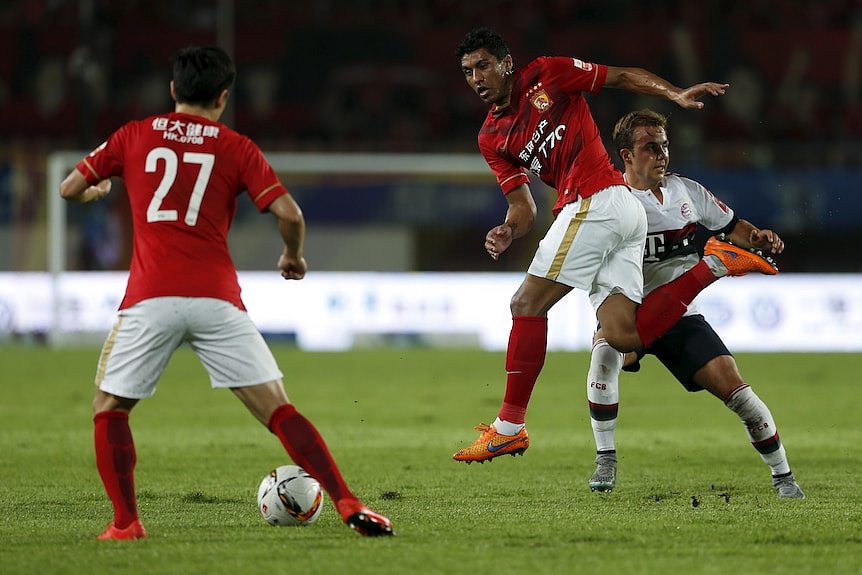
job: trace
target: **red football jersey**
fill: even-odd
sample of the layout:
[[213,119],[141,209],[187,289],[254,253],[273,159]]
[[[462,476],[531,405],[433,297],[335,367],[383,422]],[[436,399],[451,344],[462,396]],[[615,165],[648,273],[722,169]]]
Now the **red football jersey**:
[[537,175],[543,182],[556,189],[558,197],[553,209],[555,216],[563,206],[612,185],[625,185],[622,175],[611,162],[582,92],[597,93],[604,84],[608,67],[568,57],[539,57],[515,74],[510,105],[500,109],[492,107],[478,136],[479,148],[497,178],[504,194],[529,181],[525,168]]
[[76,166],[90,185],[112,176],[123,177],[130,202],[133,224],[133,252],[127,288],[119,309],[127,308],[144,299],[163,296],[211,297],[226,300],[243,309],[236,271],[229,253],[227,235],[236,210],[238,195],[246,190],[259,211],[264,212],[271,202],[287,192],[255,143],[222,124],[194,115],[171,113],[127,123]]

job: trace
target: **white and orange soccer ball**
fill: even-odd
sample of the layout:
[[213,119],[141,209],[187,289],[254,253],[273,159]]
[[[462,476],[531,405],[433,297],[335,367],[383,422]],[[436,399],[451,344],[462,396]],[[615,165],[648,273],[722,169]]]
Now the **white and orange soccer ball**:
[[275,526],[303,526],[313,524],[318,518],[322,510],[324,497],[319,483],[302,468],[295,465],[283,465],[273,470],[263,478],[259,486],[257,499],[259,512],[267,522]]

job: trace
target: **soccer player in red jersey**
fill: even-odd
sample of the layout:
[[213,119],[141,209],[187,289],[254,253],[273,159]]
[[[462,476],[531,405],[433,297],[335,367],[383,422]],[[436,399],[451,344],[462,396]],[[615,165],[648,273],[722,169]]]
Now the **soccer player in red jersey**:
[[[640,356],[654,354],[689,392],[708,390],[740,418],[751,443],[771,470],[773,486],[779,497],[791,499],[804,498],[804,494],[794,478],[771,411],[740,375],[736,362],[718,335],[692,304],[676,324],[644,350],[623,354],[609,346],[599,329],[595,335],[587,384],[587,393],[592,427],[597,450],[595,471],[588,483],[593,491],[611,491],[615,485],[617,462],[615,432],[619,403],[619,370],[638,371]],[[756,227],[736,214],[699,183],[668,171],[670,156],[666,117],[650,109],[627,113],[617,123],[613,132],[614,145],[624,164],[624,177],[634,196],[644,206],[648,223],[648,237],[644,252],[644,289],[648,293],[683,274],[700,261],[694,241],[698,224],[728,237],[735,245],[776,254],[783,253],[784,243],[775,231]]]
[[259,211],[274,214],[284,246],[277,265],[284,279],[301,280],[308,270],[303,255],[305,224],[302,212],[255,143],[220,123],[236,73],[228,54],[217,47],[189,47],[174,56],[171,90],[176,110],[125,124],[76,166],[61,184],[60,195],[69,201],[86,202],[102,199],[110,190],[110,177],[124,178],[133,217],[133,254],[126,292],[119,309],[118,320],[105,343],[98,363],[94,409],[96,463],[115,515],[99,539],[139,539],[147,535],[138,515],[134,483],[135,449],[129,425],[129,413],[140,399],[151,396],[170,356],[184,342],[188,342],[206,368],[213,388],[230,388],[258,420],[278,437],[293,461],[322,483],[346,524],[365,536],[392,535],[391,521],[366,507],[349,489],[318,430],[288,400],[275,358],[245,311],[236,274],[226,242],[239,197],[245,190]]
[[511,300],[512,325],[506,359],[506,391],[495,423],[479,425],[480,437],[452,457],[461,462],[485,461],[504,454],[522,454],[530,444],[524,423],[527,405],[546,355],[547,311],[575,287],[587,291],[609,344],[623,353],[646,347],[676,323],[698,292],[720,277],[756,271],[775,274],[773,266],[763,258],[737,248],[716,250],[683,276],[643,297],[642,254],[648,226],[642,205],[629,192],[621,173],[612,165],[583,93],[597,93],[604,87],[622,88],[636,93],[667,98],[686,110],[703,108],[700,96],[721,96],[729,85],[709,82],[682,89],[641,68],[613,67],[569,57],[540,57],[517,72],[505,40],[492,31],[482,27],[467,34],[456,51],[465,81],[490,108],[478,137],[479,148],[496,177],[509,204],[504,223],[487,232],[484,248],[496,261],[513,241],[530,231],[536,216],[527,170],[558,191],[553,223],[539,245],[525,278]]

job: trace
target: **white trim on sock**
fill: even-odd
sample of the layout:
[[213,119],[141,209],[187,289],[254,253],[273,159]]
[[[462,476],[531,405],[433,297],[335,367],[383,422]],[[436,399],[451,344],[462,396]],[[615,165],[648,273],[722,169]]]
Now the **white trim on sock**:
[[503,435],[512,436],[516,435],[525,427],[525,423],[521,423],[519,424],[506,421],[497,417],[493,424],[498,433]]

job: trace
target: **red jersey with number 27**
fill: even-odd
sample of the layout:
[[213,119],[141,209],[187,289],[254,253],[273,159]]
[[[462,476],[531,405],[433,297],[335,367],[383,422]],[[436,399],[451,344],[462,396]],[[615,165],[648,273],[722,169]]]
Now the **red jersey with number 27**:
[[556,189],[558,196],[554,208],[554,215],[565,205],[612,185],[625,185],[622,175],[611,162],[582,92],[597,93],[604,84],[608,67],[568,57],[539,57],[515,74],[510,104],[502,108],[492,107],[479,134],[479,148],[496,177],[504,194],[529,181],[526,169],[534,173],[545,183]]
[[127,288],[120,310],[149,298],[167,296],[211,297],[228,301],[244,310],[235,268],[229,253],[227,235],[236,211],[238,195],[246,190],[259,211],[264,212],[273,200],[287,192],[255,143],[222,124],[194,115],[171,113],[127,123],[77,165],[78,170],[91,185],[114,175],[123,178],[129,199],[133,222],[133,252]]

